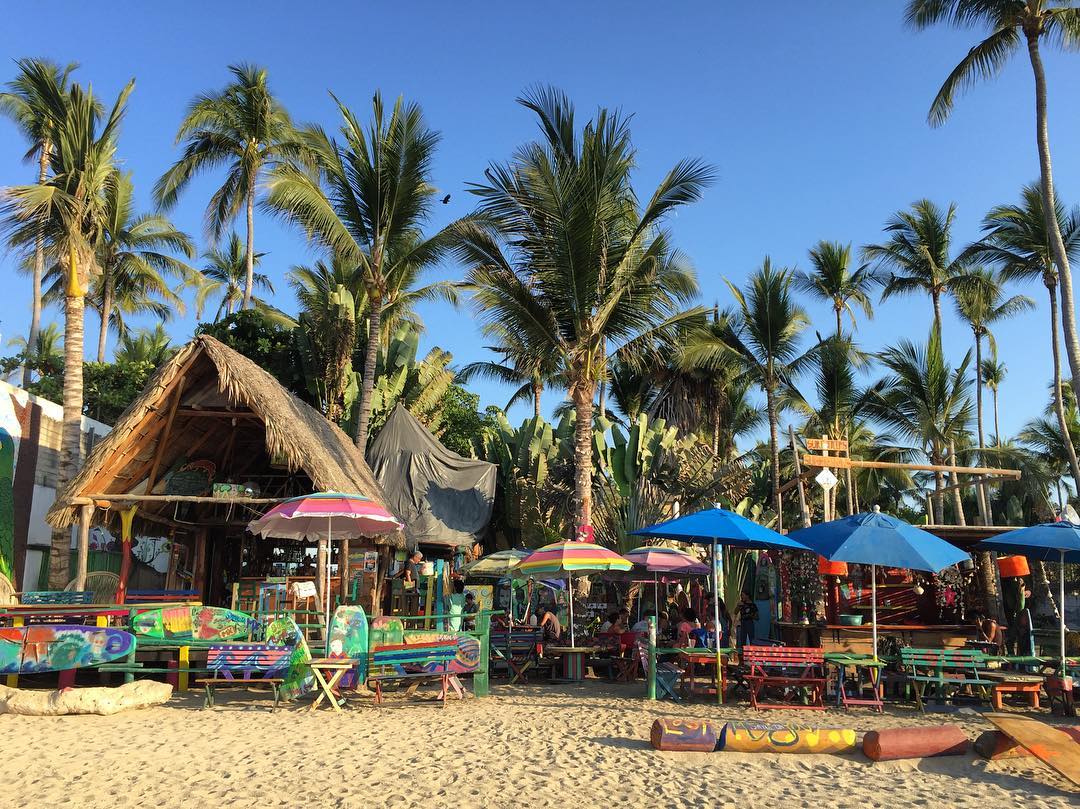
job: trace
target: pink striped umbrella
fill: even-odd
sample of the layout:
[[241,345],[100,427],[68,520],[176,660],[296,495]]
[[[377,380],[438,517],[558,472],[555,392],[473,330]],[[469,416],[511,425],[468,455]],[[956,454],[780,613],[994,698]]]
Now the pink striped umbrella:
[[654,574],[654,600],[657,614],[660,610],[659,593],[659,584],[662,579],[667,584],[666,578],[658,574],[676,574],[688,576],[697,575],[708,575],[712,572],[709,566],[700,562],[688,553],[677,549],[659,546],[641,546],[624,554],[624,558],[633,562],[636,567],[644,569]]
[[296,497],[283,501],[246,526],[252,533],[265,538],[270,536],[287,539],[315,540],[326,543],[326,581],[324,590],[326,626],[330,624],[330,580],[329,543],[332,538],[347,539],[388,534],[404,528],[404,524],[377,503],[361,495],[324,492]]

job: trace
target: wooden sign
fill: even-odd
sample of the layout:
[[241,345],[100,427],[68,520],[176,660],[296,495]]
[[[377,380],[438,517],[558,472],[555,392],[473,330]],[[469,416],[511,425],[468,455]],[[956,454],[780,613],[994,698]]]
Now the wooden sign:
[[852,464],[850,458],[839,456],[832,456],[826,457],[814,455],[805,455],[802,460],[804,465],[811,467],[844,468],[850,468]]
[[824,439],[826,438],[816,439],[811,438],[806,440],[807,449],[814,451],[848,452],[848,441],[841,439]]
[[298,581],[292,583],[295,597],[299,599],[315,598],[317,595],[315,585],[313,581]]

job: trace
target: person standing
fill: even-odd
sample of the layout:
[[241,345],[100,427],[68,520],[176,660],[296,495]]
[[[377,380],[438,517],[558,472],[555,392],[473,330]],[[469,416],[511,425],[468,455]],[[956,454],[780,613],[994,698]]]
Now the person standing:
[[747,592],[742,592],[736,610],[738,620],[737,639],[737,644],[739,648],[753,643],[755,622],[758,618],[758,608]]

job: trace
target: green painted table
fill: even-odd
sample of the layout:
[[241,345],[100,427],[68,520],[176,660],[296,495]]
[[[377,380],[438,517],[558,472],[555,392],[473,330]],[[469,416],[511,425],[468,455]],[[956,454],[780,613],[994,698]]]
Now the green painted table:
[[[826,663],[834,666],[837,672],[836,688],[837,692],[837,707],[866,706],[876,708],[879,712],[883,712],[881,673],[886,663],[874,656],[849,653],[825,653],[824,658]],[[854,682],[854,695],[849,695],[846,686],[849,668]],[[864,696],[868,686],[870,691],[870,698]]]

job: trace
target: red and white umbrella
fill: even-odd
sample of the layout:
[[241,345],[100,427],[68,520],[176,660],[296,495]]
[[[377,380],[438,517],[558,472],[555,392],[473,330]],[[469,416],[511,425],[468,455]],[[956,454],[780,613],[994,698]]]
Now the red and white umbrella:
[[360,495],[325,492],[295,497],[276,505],[262,516],[248,524],[248,530],[259,536],[326,542],[325,620],[328,628],[330,617],[330,582],[329,543],[332,538],[347,539],[388,534],[404,528],[404,524],[376,502]]

